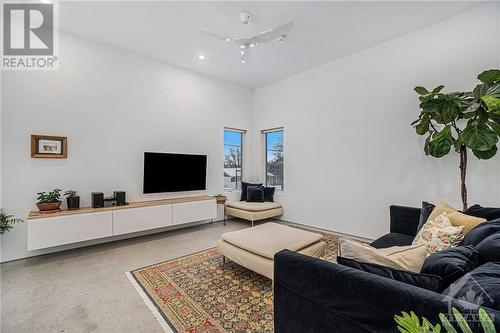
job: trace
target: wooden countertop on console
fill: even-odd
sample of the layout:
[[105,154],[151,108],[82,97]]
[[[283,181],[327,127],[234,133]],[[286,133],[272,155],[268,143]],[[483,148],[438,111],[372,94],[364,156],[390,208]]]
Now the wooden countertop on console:
[[145,201],[131,202],[127,205],[119,206],[112,206],[99,208],[85,207],[81,208],[77,210],[61,210],[57,212],[48,213],[44,213],[39,211],[31,211],[28,216],[28,220],[44,218],[54,217],[75,215],[89,213],[93,213],[117,210],[125,209],[146,207],[180,203],[184,203],[208,200],[215,200],[215,197],[206,195],[201,196],[183,197],[166,199],[162,199]]

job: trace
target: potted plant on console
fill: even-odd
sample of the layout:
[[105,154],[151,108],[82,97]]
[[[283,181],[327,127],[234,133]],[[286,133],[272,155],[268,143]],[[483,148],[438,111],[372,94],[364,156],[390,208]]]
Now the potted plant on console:
[[45,212],[55,211],[59,210],[61,203],[62,203],[60,199],[61,190],[59,189],[53,189],[55,190],[48,192],[50,193],[42,192],[38,192],[37,203],[38,204],[36,204],[40,211]]
[[76,210],[80,208],[80,198],[77,191],[71,190],[69,190],[64,193],[64,194],[66,197],[68,210]]
[[227,197],[222,194],[219,194],[215,195],[215,197],[217,201],[218,204],[225,204],[225,203],[227,199]]

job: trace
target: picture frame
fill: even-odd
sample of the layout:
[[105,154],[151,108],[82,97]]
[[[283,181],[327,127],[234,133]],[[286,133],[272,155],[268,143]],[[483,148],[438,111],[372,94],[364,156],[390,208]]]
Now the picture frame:
[[40,135],[31,135],[31,158],[67,158],[67,137],[58,136]]

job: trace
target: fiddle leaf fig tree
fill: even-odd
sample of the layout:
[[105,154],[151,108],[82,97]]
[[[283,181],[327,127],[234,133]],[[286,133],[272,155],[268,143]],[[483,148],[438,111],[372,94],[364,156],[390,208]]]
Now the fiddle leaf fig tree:
[[426,135],[424,150],[425,154],[438,158],[443,157],[453,150],[458,153],[460,157],[461,195],[464,212],[467,208],[467,189],[466,185],[467,155],[469,149],[479,159],[491,159],[497,152],[497,146],[500,136],[500,69],[486,70],[478,76],[480,83],[470,92],[458,92],[444,93],[442,85],[430,90],[420,86],[414,88],[419,96],[421,112],[417,120],[412,123],[418,135]]

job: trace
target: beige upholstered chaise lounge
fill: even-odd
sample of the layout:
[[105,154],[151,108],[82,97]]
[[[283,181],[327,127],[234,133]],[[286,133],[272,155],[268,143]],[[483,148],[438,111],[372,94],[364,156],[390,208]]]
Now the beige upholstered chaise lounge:
[[274,202],[251,202],[240,201],[236,202],[226,202],[225,213],[226,215],[236,217],[247,220],[252,222],[252,227],[255,221],[276,217],[283,215],[283,210],[282,206],[278,203]]

